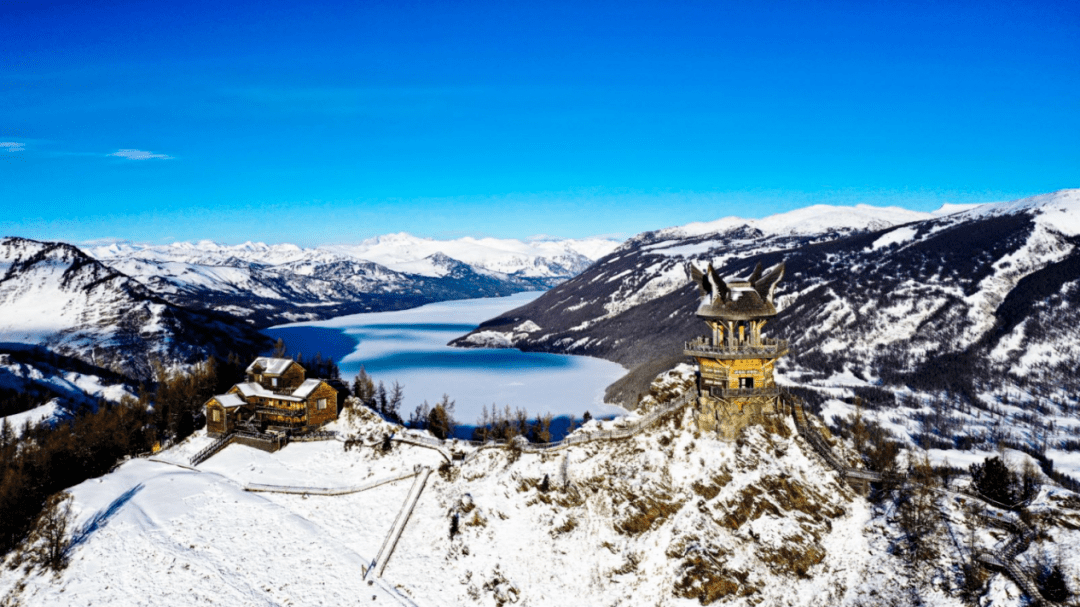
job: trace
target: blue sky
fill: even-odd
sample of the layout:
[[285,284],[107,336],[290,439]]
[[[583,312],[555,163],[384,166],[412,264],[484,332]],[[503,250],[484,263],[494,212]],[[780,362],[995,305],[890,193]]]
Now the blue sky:
[[439,238],[469,235],[498,237],[619,235],[729,215],[758,217],[811,204],[894,204],[928,211],[943,203],[1003,200],[1080,185],[1080,14],[1066,2],[547,2],[405,2],[281,3],[41,2],[18,0],[0,5],[0,234],[77,241],[111,237],[151,242],[190,240],[293,242],[304,245],[350,241],[399,230]]

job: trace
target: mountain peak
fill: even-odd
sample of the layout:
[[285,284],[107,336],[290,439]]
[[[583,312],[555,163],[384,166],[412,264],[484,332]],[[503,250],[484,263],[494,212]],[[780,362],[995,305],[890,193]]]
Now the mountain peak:
[[665,236],[697,236],[727,232],[737,228],[750,227],[771,235],[809,235],[834,231],[851,231],[882,228],[931,218],[932,214],[895,206],[881,207],[865,204],[850,206],[841,206],[817,204],[757,219],[748,219],[730,216],[709,222],[697,222],[662,230],[658,234]]

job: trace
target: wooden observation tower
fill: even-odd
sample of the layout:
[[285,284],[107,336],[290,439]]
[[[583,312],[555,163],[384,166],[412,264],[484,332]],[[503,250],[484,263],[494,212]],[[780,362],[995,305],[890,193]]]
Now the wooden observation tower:
[[774,381],[773,372],[776,361],[788,351],[786,340],[769,339],[762,336],[762,328],[777,312],[773,302],[775,289],[784,272],[784,264],[780,263],[763,274],[760,262],[748,279],[726,282],[717,276],[711,264],[704,273],[690,264],[689,273],[699,287],[702,299],[696,315],[708,324],[712,335],[700,337],[685,344],[684,353],[696,359],[698,364],[698,397],[696,418],[698,427],[703,431],[714,431],[724,438],[733,440],[746,425],[762,422],[764,416],[780,412],[779,391]]

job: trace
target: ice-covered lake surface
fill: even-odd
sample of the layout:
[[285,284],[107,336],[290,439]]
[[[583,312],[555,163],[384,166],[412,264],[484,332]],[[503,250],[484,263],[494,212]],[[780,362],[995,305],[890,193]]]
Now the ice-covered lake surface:
[[626,372],[619,364],[595,358],[519,351],[515,349],[469,349],[448,347],[447,342],[476,328],[480,323],[538,298],[541,292],[528,292],[505,297],[442,302],[407,310],[349,315],[324,321],[296,323],[269,328],[264,332],[274,339],[283,338],[290,354],[331,356],[338,362],[343,379],[351,382],[362,366],[376,382],[382,381],[389,390],[396,380],[404,387],[403,418],[424,401],[433,405],[447,393],[456,404],[455,416],[461,424],[475,424],[484,406],[523,408],[532,416],[548,413],[579,418],[588,410],[594,417],[626,414],[623,408],[602,403],[605,388]]

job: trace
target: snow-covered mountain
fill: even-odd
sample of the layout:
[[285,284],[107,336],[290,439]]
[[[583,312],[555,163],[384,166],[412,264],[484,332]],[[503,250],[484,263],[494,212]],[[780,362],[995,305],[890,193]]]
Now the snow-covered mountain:
[[375,262],[398,271],[428,276],[443,276],[447,272],[444,268],[429,261],[434,256],[453,259],[494,274],[525,278],[553,279],[560,281],[581,272],[594,261],[615,249],[619,243],[613,240],[597,238],[574,240],[536,240],[526,241],[488,238],[478,239],[467,237],[455,240],[441,241],[400,233],[373,238],[356,245],[327,246],[323,249]]
[[78,359],[66,358],[40,348],[9,344],[0,344],[0,416],[16,431],[21,431],[26,423],[50,422],[71,417],[73,413],[84,407],[93,410],[99,400],[119,402],[125,397],[135,398],[135,390],[124,376],[88,364]]
[[[638,369],[611,394],[628,406],[655,374],[683,359],[681,343],[706,331],[694,314],[699,299],[686,273],[686,263],[713,264],[723,277],[748,276],[758,261],[768,267],[785,260],[787,270],[778,292],[779,315],[768,324],[767,334],[791,340],[791,353],[779,368],[788,382],[801,385],[885,387],[928,394],[948,391],[1000,405],[999,397],[1013,390],[1027,401],[1074,401],[1080,378],[1074,362],[1080,354],[1080,254],[1080,190],[1065,190],[1016,201],[947,209],[942,213],[918,214],[896,209],[814,207],[759,220],[723,220],[640,234],[578,276],[523,307],[489,321],[457,344],[484,345],[486,336],[497,335],[516,348],[600,356]],[[1021,433],[1029,441],[1039,428]],[[532,331],[519,330],[527,322]]]
[[445,241],[420,238],[403,233],[374,238],[355,245],[335,245],[306,249],[290,244],[245,243],[240,245],[222,245],[207,241],[166,245],[115,243],[83,247],[89,255],[139,280],[174,303],[197,308],[211,307],[245,319],[259,327],[282,322],[317,319],[358,312],[404,308],[442,300],[504,295],[525,290],[545,289],[566,280],[619,245],[615,241],[603,239],[527,241],[467,238]]
[[0,341],[42,346],[60,354],[80,359],[90,364],[136,378],[149,377],[154,358],[167,363],[193,361],[214,353],[223,358],[231,351],[242,352],[256,350],[265,344],[266,338],[223,315],[184,309],[163,299],[142,283],[88,256],[76,247],[62,243],[48,243],[19,238],[5,238],[0,241]]

